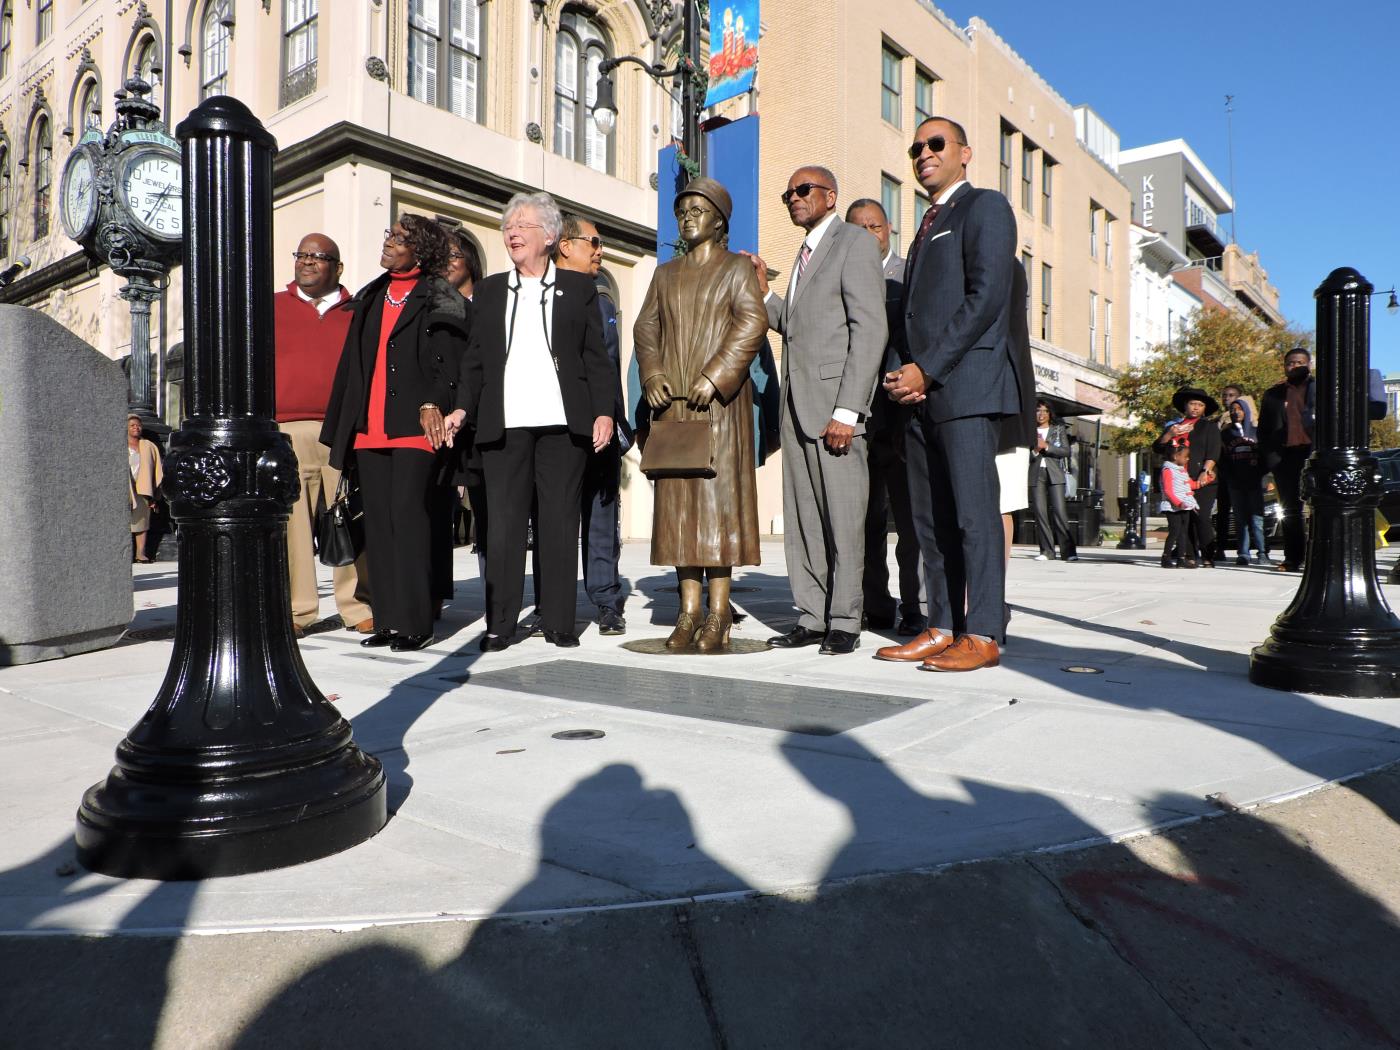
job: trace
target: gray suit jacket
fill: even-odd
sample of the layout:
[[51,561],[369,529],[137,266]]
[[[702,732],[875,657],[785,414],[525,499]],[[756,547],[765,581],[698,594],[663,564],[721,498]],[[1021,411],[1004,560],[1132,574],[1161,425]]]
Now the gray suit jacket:
[[[810,258],[791,304],[775,292],[766,302],[770,326],[784,335],[781,379],[797,415],[798,430],[808,439],[816,439],[839,406],[868,417],[885,350],[888,329],[885,311],[885,283],[878,246],[867,232],[838,218],[833,221]],[[855,432],[865,433],[864,417]]]
[[1046,440],[1048,446],[1043,452],[1039,452],[1032,447],[1027,480],[1031,481],[1037,476],[1037,472],[1044,471],[1051,485],[1064,485],[1066,481],[1066,465],[1071,452],[1068,430],[1064,424],[1052,422],[1048,428]]
[[1013,271],[1016,264],[1017,227],[1010,205],[999,192],[962,186],[938,212],[905,277],[903,361],[916,363],[932,380],[923,409],[933,423],[970,416],[1015,414],[1022,408],[1015,374],[1011,311],[1024,308],[1024,302],[1013,304]]

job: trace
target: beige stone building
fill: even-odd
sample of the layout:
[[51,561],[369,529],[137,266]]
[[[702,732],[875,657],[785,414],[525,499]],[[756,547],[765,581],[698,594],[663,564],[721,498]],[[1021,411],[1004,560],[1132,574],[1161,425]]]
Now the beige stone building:
[[[514,191],[543,188],[597,223],[608,241],[604,269],[623,315],[623,355],[630,356],[630,326],[654,269],[656,151],[669,142],[677,106],[634,65],[617,71],[617,130],[599,134],[588,114],[600,59],[624,54],[666,60],[671,41],[652,41],[651,3],[628,0],[0,0],[0,260],[29,255],[33,265],[2,297],[46,310],[112,358],[128,354],[130,336],[120,279],[90,263],[64,233],[56,213],[62,166],[85,126],[111,123],[113,93],[134,73],[150,81],[172,128],[205,94],[232,93],[250,106],[277,138],[274,284],[291,280],[291,252],[302,234],[319,229],[339,241],[352,290],[375,275],[382,230],[404,209],[459,223],[480,244],[488,273],[508,265],[499,235],[499,208]],[[964,122],[972,139],[974,183],[1004,190],[1016,209],[1031,288],[1029,308],[1038,376],[1046,390],[1103,405],[1113,366],[1127,360],[1129,193],[1115,175],[1116,138],[1090,110],[1071,107],[979,19],[962,29],[920,0],[765,0],[758,93],[735,107],[762,115],[761,245],[773,266],[785,272],[800,240],[776,197],[792,167],[821,162],[838,174],[844,202],[866,195],[888,203],[902,252],[924,206],[904,152],[920,113],[942,113]],[[178,269],[152,323],[163,412],[173,424],[180,415],[182,311]],[[646,480],[630,469],[624,481],[624,533],[634,537],[650,533],[650,501]],[[781,517],[780,459],[761,470],[760,518],[766,525]]]

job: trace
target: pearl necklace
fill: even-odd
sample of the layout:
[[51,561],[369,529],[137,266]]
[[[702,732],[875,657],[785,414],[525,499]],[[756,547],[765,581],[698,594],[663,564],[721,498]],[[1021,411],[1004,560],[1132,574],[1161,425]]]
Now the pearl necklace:
[[395,300],[386,286],[385,297],[385,302],[397,309],[403,307],[412,291],[412,287],[404,293],[401,299]]

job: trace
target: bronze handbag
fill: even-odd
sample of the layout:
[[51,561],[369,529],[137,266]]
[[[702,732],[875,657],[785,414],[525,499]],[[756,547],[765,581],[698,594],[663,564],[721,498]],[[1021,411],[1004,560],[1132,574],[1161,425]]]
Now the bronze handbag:
[[674,420],[652,419],[643,450],[640,470],[651,480],[663,478],[714,478],[716,474],[711,436],[711,424],[709,418],[697,420]]

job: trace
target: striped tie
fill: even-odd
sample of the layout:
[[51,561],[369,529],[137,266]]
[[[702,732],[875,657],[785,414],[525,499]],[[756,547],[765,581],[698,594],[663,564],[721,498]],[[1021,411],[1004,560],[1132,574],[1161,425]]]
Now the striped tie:
[[793,291],[795,292],[800,282],[805,271],[805,267],[811,255],[811,248],[805,240],[802,244],[793,279]]

